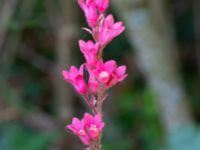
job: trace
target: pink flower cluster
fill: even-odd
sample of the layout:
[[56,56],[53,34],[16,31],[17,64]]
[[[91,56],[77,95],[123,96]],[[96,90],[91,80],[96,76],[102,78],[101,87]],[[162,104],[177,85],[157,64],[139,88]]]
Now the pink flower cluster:
[[[90,28],[85,30],[89,32],[93,36],[94,41],[90,40],[89,41],[79,40],[79,44],[80,50],[84,56],[86,62],[79,67],[81,68],[77,68],[72,65],[69,71],[63,69],[63,74],[64,80],[70,83],[75,89],[84,99],[87,104],[94,114],[94,117],[86,113],[81,121],[77,118],[73,118],[72,124],[67,126],[74,134],[78,135],[83,143],[89,145],[91,140],[98,140],[101,131],[104,125],[101,118],[102,116],[102,104],[106,97],[106,91],[115,85],[119,82],[123,81],[127,77],[126,70],[126,66],[117,66],[116,60],[103,61],[103,51],[106,45],[123,32],[125,28],[122,22],[115,22],[114,18],[111,14],[107,15],[105,13],[108,8],[110,1],[108,0],[78,0],[78,3],[85,15],[88,24]],[[89,75],[88,79],[86,79],[84,74],[86,71]]]
[[67,128],[71,130],[72,132],[78,136],[85,145],[89,145],[91,141],[96,140],[99,138],[101,131],[104,126],[104,123],[102,122],[102,118],[100,114],[96,114],[94,117],[91,115],[87,113],[85,113],[83,118],[84,119],[80,120],[77,118],[73,118],[72,123],[73,124],[67,125]]

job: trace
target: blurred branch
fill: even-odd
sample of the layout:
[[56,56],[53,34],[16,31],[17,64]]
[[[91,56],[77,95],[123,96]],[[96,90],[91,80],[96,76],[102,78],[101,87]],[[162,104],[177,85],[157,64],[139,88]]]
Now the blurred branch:
[[168,38],[168,34],[164,34],[160,32],[156,28],[152,12],[148,7],[148,3],[145,3],[138,5],[140,7],[134,7],[135,1],[125,0],[116,0],[112,3],[120,10],[120,15],[123,17],[127,24],[127,34],[133,47],[136,47],[136,52],[139,59],[140,65],[147,77],[149,84],[157,99],[157,100],[161,114],[161,118],[168,134],[172,132],[178,128],[183,126],[187,126],[193,124],[193,120],[191,112],[187,103],[188,99],[182,86],[178,70],[178,65],[174,44],[174,37]]
[[[77,18],[76,13],[76,11],[73,6],[73,1],[63,0],[59,0],[58,6],[56,7],[53,3],[53,1],[49,1],[45,0],[46,10],[47,15],[54,31],[57,40],[56,44],[57,60],[57,67],[55,73],[56,71],[56,77],[54,81],[55,97],[55,98],[58,103],[58,108],[57,108],[59,116],[64,119],[70,119],[74,113],[73,108],[73,96],[72,89],[67,85],[66,87],[66,84],[61,77],[62,69],[69,67],[72,61],[72,56],[71,51],[73,42],[77,34],[77,21],[74,20],[74,18]],[[62,8],[66,6],[68,8]]]
[[7,0],[3,2],[5,3],[4,4],[1,10],[0,15],[1,13],[0,18],[0,57],[2,54],[2,50],[3,52],[2,47],[3,43],[6,36],[8,24],[12,17],[14,12],[17,5],[18,0]]
[[[54,98],[57,105],[56,109],[59,116],[64,122],[63,123],[67,120],[71,119],[74,113],[74,109],[73,104],[74,95],[70,86],[65,83],[62,78],[62,70],[65,69],[71,65],[73,60],[72,53],[74,41],[76,38],[78,34],[77,24],[77,10],[75,9],[73,3],[76,1],[68,0],[58,0],[58,6],[55,5],[52,0],[45,0],[45,2],[46,12],[49,19],[49,21],[54,32],[56,39],[56,43],[55,47],[56,49],[56,60],[57,66],[55,69],[55,74],[56,78],[53,80],[54,84]],[[68,143],[64,146],[68,148],[66,149],[80,149],[79,144],[77,144],[73,139]],[[62,149],[61,147],[57,147],[57,149]]]
[[64,26],[62,27],[60,27],[57,37],[57,43],[56,47],[57,51],[57,60],[58,66],[56,69],[56,77],[54,81],[55,89],[55,96],[58,100],[59,104],[58,105],[59,116],[64,119],[70,119],[72,116],[74,112],[73,109],[73,95],[71,87],[70,88],[68,84],[66,87],[66,84],[61,77],[62,77],[62,71],[63,69],[67,69],[66,66],[68,67],[71,63],[70,62],[72,61],[71,56],[72,58],[71,51],[70,42],[73,35],[68,32],[73,30],[69,28]]

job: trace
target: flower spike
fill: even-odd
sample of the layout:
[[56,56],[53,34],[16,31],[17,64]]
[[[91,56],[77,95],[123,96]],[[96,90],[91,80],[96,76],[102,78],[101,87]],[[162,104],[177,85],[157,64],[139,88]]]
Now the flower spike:
[[[101,150],[101,139],[102,131],[105,125],[103,121],[102,114],[102,108],[104,100],[107,98],[107,90],[123,80],[127,77],[126,70],[126,66],[117,66],[116,60],[109,60],[104,62],[103,57],[103,51],[106,45],[122,33],[126,29],[121,21],[115,22],[114,18],[112,14],[106,15],[106,11],[108,8],[111,0],[77,0],[80,7],[83,11],[88,24],[89,28],[82,28],[91,34],[94,40],[79,40],[79,48],[85,59],[87,61],[81,65],[79,69],[72,65],[69,70],[63,70],[62,73],[65,81],[71,84],[75,89],[83,98],[93,114],[85,113],[83,118],[79,120],[78,118],[74,117],[71,124],[67,125],[66,127],[79,137],[83,144],[87,145],[86,150]],[[84,73],[88,74],[87,79],[85,74]]]

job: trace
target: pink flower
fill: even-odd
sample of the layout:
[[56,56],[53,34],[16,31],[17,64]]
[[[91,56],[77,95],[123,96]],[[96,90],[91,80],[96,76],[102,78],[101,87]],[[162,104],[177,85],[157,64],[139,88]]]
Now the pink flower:
[[91,115],[87,113],[85,113],[84,116],[83,120],[85,128],[89,135],[92,140],[97,140],[100,134],[102,129],[104,126],[104,122],[102,122],[102,116],[100,114],[96,114],[94,117]]
[[92,139],[93,140],[97,140],[101,132],[103,127],[104,127],[104,122],[102,122],[102,118],[100,114],[96,114],[94,117],[88,113],[85,113],[84,116],[85,117],[81,120],[77,119],[79,118],[74,117],[71,124],[66,126],[69,129],[76,135],[79,137],[84,144],[89,145]]
[[86,94],[87,85],[86,84],[84,78],[83,69],[83,65],[81,65],[79,69],[79,71],[75,66],[71,66],[70,69],[70,71],[69,72],[65,70],[63,70],[63,76],[65,80],[66,81],[73,85],[77,92],[83,95]]
[[94,71],[94,74],[97,80],[102,83],[104,84],[108,83],[111,77],[113,72],[115,71],[116,67],[116,62],[111,60],[112,61],[108,61],[104,63],[99,63],[97,67]]
[[127,76],[128,75],[124,73],[126,73],[126,67],[127,66],[123,65],[121,66],[120,66],[117,68],[116,69],[112,75],[111,79],[110,80],[107,84],[108,89],[109,88],[115,85],[119,82],[123,81]]
[[103,47],[113,40],[116,37],[120,34],[125,30],[125,27],[124,27],[122,22],[116,22],[115,24],[114,19],[112,15],[108,15],[104,20],[102,26],[100,28],[98,38],[99,42]]
[[97,67],[94,71],[94,74],[97,80],[103,84],[108,88],[112,87],[113,86],[119,82],[125,79],[127,75],[126,73],[125,75],[126,70],[126,66],[121,66],[117,67],[117,65],[115,61],[113,60],[109,60],[111,61],[108,61],[104,63],[99,63]]
[[100,13],[104,13],[108,8],[109,6],[109,2],[111,1],[107,0],[96,0],[96,2],[98,9]]
[[78,0],[79,6],[81,7],[85,14],[86,18],[87,21],[90,27],[94,27],[96,26],[98,22],[98,18],[99,16],[97,10],[96,4],[94,0]]
[[99,49],[99,45],[98,43],[94,44],[90,39],[88,42],[82,41],[84,40],[79,40],[79,44],[81,52],[83,53],[87,63],[87,66],[89,66],[89,68],[93,68],[96,64],[98,60],[97,59],[97,54]]
[[86,131],[85,130],[83,120],[79,120],[79,119],[74,117],[72,121],[72,124],[66,126],[67,128],[71,130],[74,134],[78,136],[82,142],[86,145],[89,145],[90,143],[90,139]]

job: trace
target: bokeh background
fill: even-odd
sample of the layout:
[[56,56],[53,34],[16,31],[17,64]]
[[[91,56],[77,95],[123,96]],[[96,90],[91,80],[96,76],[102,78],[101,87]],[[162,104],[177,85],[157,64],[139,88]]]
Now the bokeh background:
[[[200,21],[200,0],[112,0],[108,13],[113,13],[117,20],[124,20],[126,31],[105,48],[104,60],[115,59],[120,64],[126,64],[129,76],[126,80],[110,90],[108,99],[104,105],[104,113],[106,125],[103,138],[103,149],[108,150],[200,150],[200,132],[199,127],[200,117]],[[84,16],[75,0],[0,0],[0,7],[0,150],[73,150],[84,149],[78,138],[65,129],[65,125],[70,123],[73,116],[82,117],[83,113],[88,110],[86,106],[70,85],[62,80],[61,69],[68,69],[72,64],[78,66],[85,61],[78,48],[78,39],[86,40],[91,38],[89,34],[80,28],[87,27]]]

